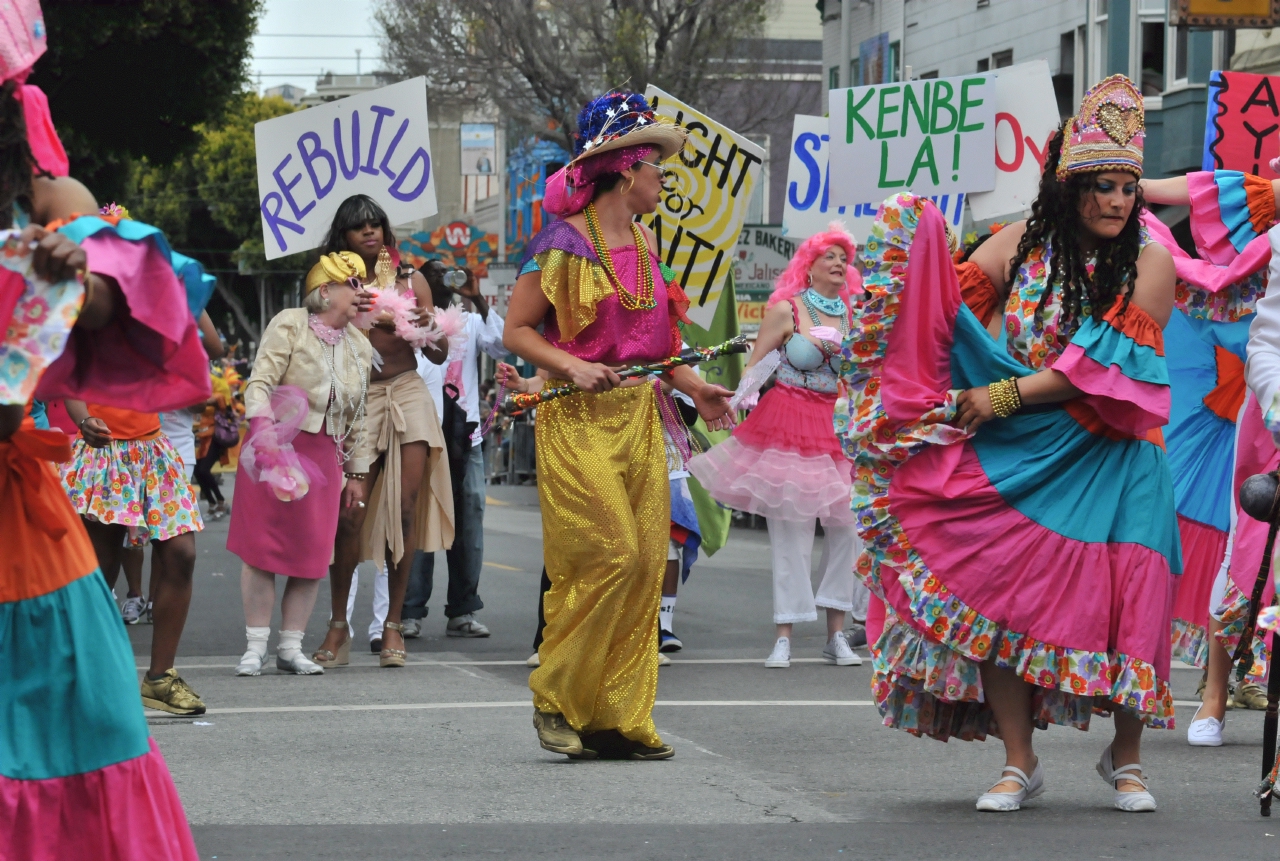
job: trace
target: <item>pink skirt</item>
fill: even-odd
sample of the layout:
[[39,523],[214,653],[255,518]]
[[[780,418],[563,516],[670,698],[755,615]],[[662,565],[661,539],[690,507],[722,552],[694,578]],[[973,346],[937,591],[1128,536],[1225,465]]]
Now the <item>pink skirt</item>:
[[832,426],[836,396],[782,384],[777,384],[761,398],[760,403],[730,438],[689,461],[689,471],[712,497],[727,507],[781,520],[804,521],[818,518],[825,522],[851,524],[855,521],[850,507],[851,463],[844,457]]
[[279,500],[267,482],[254,482],[244,471],[243,463],[238,467],[227,548],[248,565],[279,575],[319,580],[328,574],[335,539],[344,479],[334,440],[322,433],[300,432],[291,443],[298,455],[309,459],[319,467],[324,482],[314,480],[306,496],[291,502]]

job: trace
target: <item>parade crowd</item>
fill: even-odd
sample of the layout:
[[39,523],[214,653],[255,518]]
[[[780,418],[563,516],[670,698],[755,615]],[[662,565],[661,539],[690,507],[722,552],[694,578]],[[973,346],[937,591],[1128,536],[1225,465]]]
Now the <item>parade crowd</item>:
[[[1140,758],[1145,729],[1174,729],[1171,659],[1203,667],[1202,704],[1186,731],[1190,745],[1220,746],[1226,707],[1263,708],[1270,657],[1249,605],[1273,601],[1263,561],[1268,525],[1238,512],[1234,492],[1247,476],[1280,466],[1280,295],[1267,293],[1280,248],[1275,182],[1229,170],[1143,180],[1143,98],[1123,75],[1097,83],[1050,143],[1032,214],[963,244],[929,199],[902,192],[883,202],[870,235],[856,238],[840,223],[804,241],[778,280],[736,391],[706,381],[682,332],[690,302],[641,217],[655,211],[686,131],[659,119],[641,94],[611,90],[582,108],[572,160],[548,180],[543,209],[553,219],[526,246],[504,320],[486,303],[472,271],[403,260],[383,204],[364,194],[343,200],[306,277],[302,304],[268,320],[252,357],[227,348],[205,310],[212,278],[121,205],[102,206],[70,173],[42,94],[24,80],[43,49],[42,30],[0,51],[0,172],[0,310],[7,332],[0,346],[0,652],[0,857],[27,857],[36,837],[77,821],[60,857],[197,858],[176,789],[141,709],[200,716],[207,705],[174,668],[191,598],[197,538],[206,521],[229,518],[226,548],[240,558],[246,646],[234,674],[261,676],[273,641],[276,671],[311,676],[349,665],[358,566],[372,561],[375,619],[366,636],[381,668],[405,667],[408,640],[421,636],[437,565],[447,570],[446,635],[486,638],[480,594],[486,475],[483,445],[508,394],[534,409],[544,568],[529,686],[537,743],[572,759],[666,760],[675,754],[652,721],[660,663],[683,646],[673,623],[678,592],[697,560],[703,529],[694,494],[767,521],[777,635],[763,667],[789,667],[794,624],[824,619],[826,663],[856,667],[865,644],[873,662],[872,692],[886,726],[938,740],[1001,740],[1007,763],[976,809],[1008,813],[1041,794],[1050,779],[1032,744],[1036,728],[1111,720],[1114,734],[1095,765],[1119,811],[1156,810]],[[1196,254],[1184,250],[1146,205],[1188,206]],[[153,625],[149,663],[139,683],[123,623]],[[330,621],[312,650],[302,645],[326,577]],[[496,392],[480,374],[482,354],[496,360]],[[811,574],[818,525],[824,537],[816,592]],[[1246,677],[1232,688],[1233,655],[1239,645]],[[526,378],[505,361],[512,353],[537,372]],[[160,831],[168,844],[132,845]]]

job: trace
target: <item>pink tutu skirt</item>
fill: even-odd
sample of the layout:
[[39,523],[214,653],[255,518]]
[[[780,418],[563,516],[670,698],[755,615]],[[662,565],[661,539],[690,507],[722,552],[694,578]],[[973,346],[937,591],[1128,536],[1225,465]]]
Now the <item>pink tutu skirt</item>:
[[689,471],[714,499],[727,507],[781,520],[804,521],[819,518],[824,522],[850,524],[855,520],[850,507],[851,465],[843,455],[832,425],[836,396],[778,383],[761,398],[759,405],[728,439],[689,461]]
[[327,575],[333,551],[344,479],[334,440],[323,433],[300,432],[291,442],[298,456],[309,458],[320,470],[324,481],[313,481],[309,490],[301,499],[289,502],[280,500],[266,481],[253,481],[245,472],[242,460],[237,470],[234,501],[226,548],[248,565],[279,575],[318,580]]

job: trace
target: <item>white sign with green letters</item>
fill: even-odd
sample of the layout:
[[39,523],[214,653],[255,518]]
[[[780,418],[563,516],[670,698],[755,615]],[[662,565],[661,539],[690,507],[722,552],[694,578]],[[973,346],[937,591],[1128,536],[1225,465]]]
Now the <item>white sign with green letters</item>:
[[986,191],[996,187],[995,132],[996,98],[994,76],[983,74],[831,90],[829,94],[830,194],[831,203],[852,205],[871,200],[880,201],[902,190],[926,196]]

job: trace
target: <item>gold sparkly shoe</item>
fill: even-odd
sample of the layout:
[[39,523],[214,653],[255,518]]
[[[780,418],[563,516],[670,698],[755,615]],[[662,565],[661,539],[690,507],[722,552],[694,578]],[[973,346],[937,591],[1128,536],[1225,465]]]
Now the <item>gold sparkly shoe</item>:
[[1235,708],[1242,709],[1266,711],[1268,704],[1266,689],[1259,684],[1247,682],[1239,685],[1235,690],[1232,700]]
[[[379,664],[380,668],[399,667],[404,667],[407,653],[404,649],[384,648],[379,652]],[[404,624],[387,622],[384,626],[384,630],[393,630],[399,632],[403,639]],[[387,641],[384,633],[383,641]]]
[[[311,661],[324,668],[344,666],[349,665],[351,639],[349,631],[346,638],[337,649],[336,653],[327,649],[320,649],[313,653]],[[329,630],[348,630],[349,625],[346,620],[331,620],[329,622]]]

